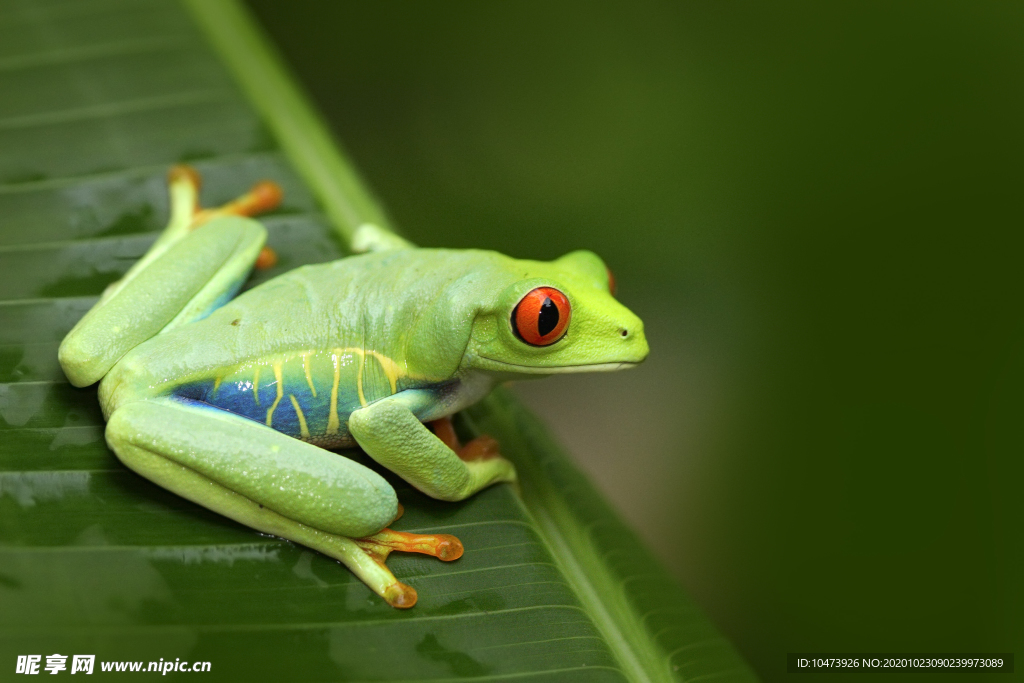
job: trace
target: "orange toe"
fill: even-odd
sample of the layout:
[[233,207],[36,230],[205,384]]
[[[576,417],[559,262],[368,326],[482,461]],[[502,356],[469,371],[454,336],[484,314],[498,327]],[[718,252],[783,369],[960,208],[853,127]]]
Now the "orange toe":
[[266,270],[276,265],[278,261],[278,257],[274,249],[265,245],[260,252],[255,262],[254,267],[259,270]]
[[168,182],[172,184],[183,181],[189,183],[198,190],[202,186],[201,177],[197,171],[191,166],[184,164],[179,164],[171,167],[168,173]]
[[463,555],[464,548],[459,539],[454,536],[446,534],[416,534],[396,531],[386,528],[377,534],[356,541],[358,545],[373,556],[386,558],[391,551],[411,552],[430,555],[445,561],[454,561]]
[[418,597],[416,590],[410,586],[397,582],[385,589],[384,600],[393,607],[403,609],[407,609],[412,607],[416,604]]

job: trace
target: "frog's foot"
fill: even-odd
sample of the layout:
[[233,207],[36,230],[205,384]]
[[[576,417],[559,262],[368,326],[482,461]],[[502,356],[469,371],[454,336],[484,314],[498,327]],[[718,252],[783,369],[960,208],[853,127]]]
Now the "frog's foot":
[[392,551],[412,552],[434,556],[443,561],[452,561],[461,557],[464,551],[462,543],[454,536],[446,534],[418,534],[396,531],[386,528],[372,536],[354,540],[365,551],[380,562],[384,562]]
[[499,443],[490,436],[483,435],[472,440],[463,446],[456,434],[450,417],[445,417],[430,423],[435,435],[464,461],[486,460],[500,457]]
[[[353,540],[357,547],[372,559],[376,566],[372,568],[362,567],[362,571],[356,573],[392,607],[405,609],[413,607],[419,598],[415,589],[398,581],[384,563],[392,551],[415,552],[434,556],[444,561],[452,561],[462,556],[464,550],[460,541],[454,536],[442,534],[436,535],[415,534],[395,531],[388,527],[371,536]],[[404,515],[404,507],[399,503],[397,514],[392,524]]]
[[[245,194],[218,207],[203,209],[199,202],[199,190],[201,186],[201,177],[195,169],[186,165],[176,165],[169,170],[168,178],[175,212],[184,213],[183,207],[188,207],[188,230],[193,231],[217,217],[226,216],[244,216],[251,217],[278,207],[284,194],[279,185],[271,181],[259,181]],[[264,245],[254,265],[258,269],[270,268],[277,263],[277,254],[269,247]]]
[[463,555],[463,546],[456,537],[445,534],[416,534],[396,531],[386,528],[376,534],[353,541],[377,566],[368,572],[366,568],[356,573],[393,607],[406,609],[415,606],[418,597],[414,588],[398,581],[384,563],[392,551],[414,552],[431,555],[445,561],[454,561]]

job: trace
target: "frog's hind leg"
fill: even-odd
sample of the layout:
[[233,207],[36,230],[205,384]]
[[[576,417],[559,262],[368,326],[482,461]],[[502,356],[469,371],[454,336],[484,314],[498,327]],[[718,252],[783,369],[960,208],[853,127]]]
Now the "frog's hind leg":
[[139,344],[176,326],[202,317],[228,300],[244,281],[266,238],[266,230],[250,218],[226,217],[188,235],[169,247],[110,295],[99,302],[80,320],[64,339],[58,352],[60,363],[70,382],[76,386],[85,386],[100,380],[122,356]]
[[292,540],[341,561],[375,592],[394,607],[411,608],[417,600],[416,590],[398,581],[383,562],[391,550],[422,552],[450,560],[461,554],[461,544],[451,536],[406,534],[383,528],[397,517],[399,508],[394,490],[381,476],[354,461],[283,434],[261,424],[203,404],[168,398],[158,398],[129,403],[117,409],[108,421],[106,441],[128,467],[157,484],[196,503],[264,533]]
[[[179,325],[204,317],[230,299],[242,284],[258,258],[266,239],[266,231],[260,223],[241,216],[273,206],[281,197],[265,184],[258,185],[250,193],[220,209],[202,211],[197,208],[198,177],[191,169],[177,167],[171,171],[170,186],[172,213],[168,226],[151,248],[120,280],[109,287],[97,303],[66,336],[59,350],[60,364],[73,385],[85,386],[100,380],[124,354],[142,342]],[[195,229],[197,219],[202,229]]]
[[[281,203],[282,191],[278,185],[270,181],[259,181],[245,194],[219,207],[203,209],[199,201],[199,194],[202,184],[201,177],[195,169],[186,165],[176,165],[169,170],[167,178],[171,214],[167,225],[153,245],[126,273],[121,279],[111,284],[104,293],[100,303],[109,298],[173,245],[189,235],[193,231],[218,217],[227,216],[252,217],[275,208]],[[265,245],[256,263],[258,268],[267,251],[276,263],[276,255]]]

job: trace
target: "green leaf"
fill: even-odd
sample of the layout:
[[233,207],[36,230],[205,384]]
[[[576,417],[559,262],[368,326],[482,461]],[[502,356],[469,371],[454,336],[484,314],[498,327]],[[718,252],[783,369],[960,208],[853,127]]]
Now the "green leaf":
[[204,204],[225,202],[259,179],[270,178],[285,187],[285,205],[264,220],[281,262],[254,283],[303,264],[342,257],[344,240],[360,222],[388,222],[243,10],[232,2],[81,0],[74,2],[0,0],[0,671],[11,671],[20,655],[96,654],[98,674],[103,662],[210,661],[210,680],[487,680],[586,681],[751,680],[750,671],[566,458],[541,424],[501,390],[461,417],[460,430],[494,434],[522,473],[520,491],[499,485],[457,505],[430,500],[391,477],[407,510],[396,529],[458,534],[468,551],[450,565],[419,556],[393,556],[389,563],[396,575],[419,590],[420,603],[410,612],[391,609],[337,563],[296,545],[259,534],[169,494],[125,469],[106,447],[95,390],[68,386],[56,362],[57,344],[108,283],[118,278],[150,244],[168,216],[164,175],[171,163],[190,162],[204,175]]

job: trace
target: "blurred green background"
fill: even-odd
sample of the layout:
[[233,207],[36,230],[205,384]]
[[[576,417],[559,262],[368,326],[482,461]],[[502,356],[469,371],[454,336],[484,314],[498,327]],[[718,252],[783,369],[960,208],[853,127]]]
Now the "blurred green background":
[[782,679],[787,651],[1011,651],[1022,639],[1020,461],[1024,448],[1024,326],[1021,321],[1024,160],[1024,5],[1017,3],[620,3],[333,3],[251,0],[250,4],[396,221],[410,238],[425,246],[482,247],[545,260],[582,246],[600,252],[616,275],[621,299],[645,319],[652,352],[647,364],[631,373],[554,378],[518,390],[552,425],[580,463],[766,680]]

